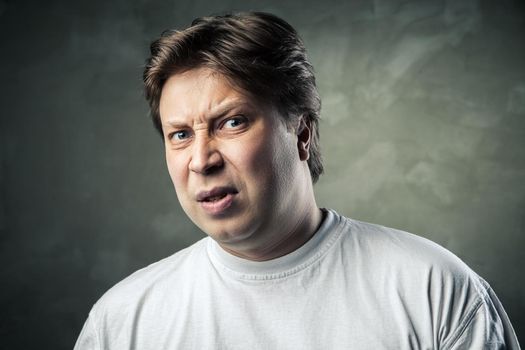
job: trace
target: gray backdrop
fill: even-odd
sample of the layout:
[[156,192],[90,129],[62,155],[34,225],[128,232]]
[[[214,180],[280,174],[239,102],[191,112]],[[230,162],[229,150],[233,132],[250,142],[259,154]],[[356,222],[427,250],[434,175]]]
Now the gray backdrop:
[[393,0],[317,1],[223,1],[214,5],[201,0],[181,1],[153,0],[117,1],[0,1],[1,64],[0,223],[1,310],[0,347],[7,349],[71,349],[90,308],[105,290],[133,271],[170,254],[203,237],[181,212],[165,168],[162,144],[152,128],[142,96],[141,74],[149,43],[167,28],[187,26],[194,17],[226,10],[264,10],[284,17],[301,32],[316,68],[323,105],[321,135],[326,171],[316,188],[319,204],[354,218],[403,229],[430,238],[454,252],[491,283],[506,308],[523,344],[525,340],[524,222],[525,200],[525,8],[520,1],[407,1]]

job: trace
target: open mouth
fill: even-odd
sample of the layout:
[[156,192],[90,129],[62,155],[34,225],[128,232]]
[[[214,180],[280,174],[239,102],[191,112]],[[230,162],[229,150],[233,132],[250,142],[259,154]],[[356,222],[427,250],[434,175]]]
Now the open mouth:
[[224,194],[221,194],[204,198],[203,201],[204,202],[215,202],[220,200],[225,197],[226,197],[227,193],[222,193]]
[[238,192],[235,188],[231,187],[216,187],[209,191],[203,191],[198,194],[196,199],[200,204],[201,208],[206,212],[211,215],[221,215],[227,212],[228,208],[230,208],[233,204],[236,196]]
[[214,188],[209,191],[202,191],[198,193],[196,198],[198,202],[215,202],[220,200],[230,194],[237,194],[238,192],[235,188],[231,187],[225,187],[216,187]]

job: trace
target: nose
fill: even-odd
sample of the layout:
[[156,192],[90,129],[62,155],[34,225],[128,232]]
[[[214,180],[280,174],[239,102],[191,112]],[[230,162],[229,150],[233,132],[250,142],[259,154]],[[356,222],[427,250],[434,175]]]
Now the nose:
[[199,174],[208,175],[222,168],[223,164],[223,159],[213,139],[203,135],[195,135],[195,139],[192,145],[192,150],[191,159],[189,163],[189,169],[194,172]]

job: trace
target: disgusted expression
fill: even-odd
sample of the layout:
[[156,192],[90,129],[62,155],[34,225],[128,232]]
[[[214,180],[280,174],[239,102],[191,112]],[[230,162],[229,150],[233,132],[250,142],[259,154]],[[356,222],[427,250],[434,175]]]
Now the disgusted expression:
[[294,206],[292,193],[300,190],[304,176],[296,176],[304,167],[297,150],[297,136],[285,123],[283,118],[273,106],[232,86],[226,78],[211,70],[204,68],[198,68],[173,75],[164,83],[159,108],[164,137],[167,166],[181,206],[196,225],[221,244],[246,248],[255,246],[279,231],[279,225],[285,224],[289,208]]

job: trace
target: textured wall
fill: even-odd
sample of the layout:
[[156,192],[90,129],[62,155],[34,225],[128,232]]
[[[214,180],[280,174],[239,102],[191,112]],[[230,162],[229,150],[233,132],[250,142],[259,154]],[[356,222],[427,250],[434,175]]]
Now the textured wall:
[[202,0],[182,1],[0,1],[0,63],[1,83],[0,160],[0,257],[1,347],[8,349],[71,349],[92,304],[106,289],[135,270],[172,253],[202,237],[179,208],[164,165],[161,143],[149,122],[141,88],[141,69],[150,41],[166,28],[186,26],[196,16],[227,10],[264,10],[280,15],[296,26],[305,40],[317,73],[323,101],[322,143],[327,171],[316,187],[319,204],[352,217],[414,232],[440,243],[458,255],[493,285],[509,314],[522,343],[525,339],[525,282],[523,278],[525,218],[525,10],[521,1],[436,1],[363,0],[322,2],[260,1],[224,1],[213,6]]

